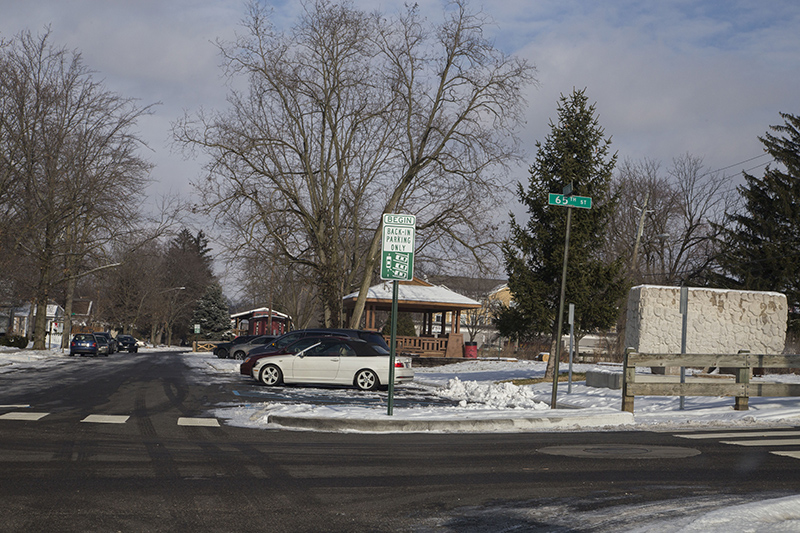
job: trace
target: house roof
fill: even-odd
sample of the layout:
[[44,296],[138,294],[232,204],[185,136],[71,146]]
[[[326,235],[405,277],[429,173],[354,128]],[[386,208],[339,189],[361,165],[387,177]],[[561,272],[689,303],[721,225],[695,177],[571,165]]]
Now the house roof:
[[[398,306],[403,306],[405,310],[413,310],[420,311],[474,309],[481,307],[481,303],[442,286],[437,286],[414,277],[414,280],[406,282],[402,281],[398,283]],[[369,288],[367,295],[366,302],[378,308],[390,307],[393,299],[393,291],[391,282],[386,281]],[[358,291],[344,297],[344,307],[353,307],[358,296]]]
[[279,312],[273,309],[271,310],[267,307],[258,308],[229,315],[234,319],[237,318],[254,318],[264,316],[269,316],[270,310],[273,317],[281,318],[285,318],[292,319],[289,315]]

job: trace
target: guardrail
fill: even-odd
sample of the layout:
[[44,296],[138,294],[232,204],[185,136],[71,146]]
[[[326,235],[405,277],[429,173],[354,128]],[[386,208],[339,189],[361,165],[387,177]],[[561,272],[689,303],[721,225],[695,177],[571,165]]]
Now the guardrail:
[[203,340],[201,341],[193,341],[193,347],[192,352],[212,352],[216,345],[223,341],[207,341]]
[[[800,396],[800,384],[776,383],[764,382],[750,383],[753,368],[800,368],[800,355],[757,355],[743,351],[737,354],[642,354],[629,350],[625,355],[623,367],[622,411],[634,412],[634,396],[728,396],[735,397],[734,410],[748,410],[748,397],[779,397]],[[716,380],[705,382],[636,382],[636,367],[697,367],[704,368],[718,367],[735,369],[735,382],[720,382]]]

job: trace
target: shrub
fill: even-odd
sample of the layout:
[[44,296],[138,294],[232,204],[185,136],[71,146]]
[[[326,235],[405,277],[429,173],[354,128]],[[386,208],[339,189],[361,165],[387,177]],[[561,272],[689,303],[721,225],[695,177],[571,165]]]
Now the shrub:
[[26,347],[28,343],[28,339],[24,336],[14,335],[5,335],[0,337],[0,345],[5,346],[14,347],[22,349]]

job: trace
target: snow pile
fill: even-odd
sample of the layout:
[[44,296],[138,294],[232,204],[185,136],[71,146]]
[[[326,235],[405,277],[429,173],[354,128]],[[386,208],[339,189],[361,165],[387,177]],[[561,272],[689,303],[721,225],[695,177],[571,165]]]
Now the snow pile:
[[630,529],[627,533],[647,533],[651,532],[666,533],[722,533],[741,532],[764,533],[795,533],[800,531],[800,497],[796,496],[754,502],[722,508],[707,513],[686,523],[685,519],[679,519],[672,521],[658,521],[647,526]]
[[471,381],[462,381],[457,377],[449,380],[445,387],[434,391],[440,397],[458,401],[460,407],[476,409],[549,409],[548,405],[538,400],[533,388],[517,386],[510,382],[499,383]]

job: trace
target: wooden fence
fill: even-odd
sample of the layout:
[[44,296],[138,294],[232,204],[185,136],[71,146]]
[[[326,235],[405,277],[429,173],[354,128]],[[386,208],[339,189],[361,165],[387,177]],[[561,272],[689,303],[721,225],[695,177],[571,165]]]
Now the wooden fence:
[[[634,412],[634,396],[726,396],[735,397],[734,410],[748,410],[748,397],[779,397],[800,396],[800,384],[757,382],[749,381],[754,368],[800,368],[800,355],[757,355],[742,351],[738,354],[644,354],[628,351],[625,356],[623,371],[622,404],[622,411]],[[637,382],[636,367],[674,367],[727,368],[735,371],[735,381],[722,381],[714,379],[693,381],[682,383],[674,381],[644,382]]]
[[212,352],[216,345],[223,341],[213,341],[202,340],[198,341],[193,341],[193,352]]

